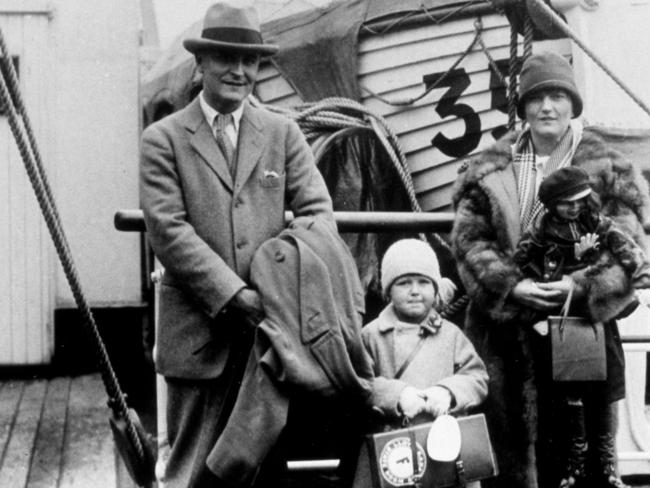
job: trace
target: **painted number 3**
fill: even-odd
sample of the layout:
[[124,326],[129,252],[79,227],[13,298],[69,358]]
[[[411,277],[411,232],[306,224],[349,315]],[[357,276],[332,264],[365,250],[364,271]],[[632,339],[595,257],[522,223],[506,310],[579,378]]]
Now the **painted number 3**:
[[[439,100],[435,110],[441,118],[452,116],[462,120],[465,125],[464,133],[458,137],[450,139],[440,132],[435,135],[431,141],[433,146],[449,157],[460,158],[469,154],[478,147],[482,134],[480,117],[473,108],[466,104],[458,102],[459,98],[470,85],[471,80],[464,68],[451,70],[448,74],[444,72],[428,74],[423,77],[424,84],[428,88],[435,84],[439,87],[449,87]],[[490,89],[491,99],[490,108],[498,110],[507,114],[507,103],[506,92],[495,72],[490,67]],[[508,66],[508,59],[495,62],[503,77],[507,74]],[[500,126],[493,129],[491,133],[495,139],[500,138],[508,129],[504,126]]]
[[[438,82],[438,86],[449,87],[439,100],[435,110],[442,118],[453,116],[463,120],[465,124],[465,131],[462,136],[450,139],[439,131],[432,140],[432,145],[448,156],[458,158],[467,154],[478,146],[481,136],[481,122],[478,114],[468,104],[457,103],[460,96],[470,84],[470,79],[464,68],[451,70],[445,78]],[[445,73],[435,73],[424,76],[423,80],[427,89],[438,81]]]

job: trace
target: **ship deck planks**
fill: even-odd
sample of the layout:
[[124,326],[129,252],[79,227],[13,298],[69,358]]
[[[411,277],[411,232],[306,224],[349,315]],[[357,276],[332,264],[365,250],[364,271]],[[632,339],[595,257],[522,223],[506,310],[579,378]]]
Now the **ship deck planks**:
[[[99,374],[74,377],[58,377],[50,379],[18,380],[13,379],[0,381],[0,487],[26,488],[136,488],[115,450],[108,422],[109,411],[106,405],[106,395]],[[650,488],[646,476],[640,484],[634,483],[634,488]],[[645,415],[650,421],[650,406],[645,407]]]
[[99,374],[74,377],[59,377],[51,379],[11,380],[0,382],[0,487],[25,488],[131,488],[135,487],[115,449],[108,421],[110,412],[106,404],[107,397]]

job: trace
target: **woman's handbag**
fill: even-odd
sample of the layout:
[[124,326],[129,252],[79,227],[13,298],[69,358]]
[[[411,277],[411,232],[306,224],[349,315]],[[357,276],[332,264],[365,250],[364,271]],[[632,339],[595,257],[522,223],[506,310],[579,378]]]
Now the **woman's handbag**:
[[548,320],[551,336],[552,364],[552,376],[554,381],[602,381],[607,378],[606,363],[605,332],[603,322],[594,323],[583,317],[568,316],[570,304],[574,289],[571,286],[560,316],[549,316]]

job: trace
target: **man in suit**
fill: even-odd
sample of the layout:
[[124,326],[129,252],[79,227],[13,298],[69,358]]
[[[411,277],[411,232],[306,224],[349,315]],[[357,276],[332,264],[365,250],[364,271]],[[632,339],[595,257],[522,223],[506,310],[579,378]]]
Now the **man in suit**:
[[331,198],[313,159],[310,149],[296,124],[282,116],[251,106],[246,100],[254,87],[261,56],[274,54],[279,47],[263,43],[256,9],[234,1],[213,4],[206,13],[201,37],[184,40],[184,47],[195,55],[203,90],[187,107],[148,127],[143,133],[140,179],[141,200],[150,244],[166,271],[161,286],[155,353],[156,371],[164,376],[168,385],[167,406],[168,439],[171,447],[164,477],[166,487],[220,486],[219,482],[204,464],[221,431],[244,367],[238,357],[246,358],[253,329],[264,316],[259,295],[249,284],[250,261],[258,246],[283,230],[285,206],[297,215],[318,215],[333,219]]

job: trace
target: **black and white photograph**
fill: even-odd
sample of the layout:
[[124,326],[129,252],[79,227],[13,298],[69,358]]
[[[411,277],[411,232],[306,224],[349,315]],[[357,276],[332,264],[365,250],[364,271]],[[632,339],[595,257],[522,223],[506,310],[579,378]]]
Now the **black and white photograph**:
[[0,0],[0,488],[650,488],[650,0],[107,0]]

